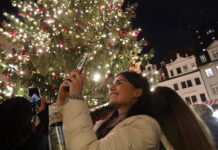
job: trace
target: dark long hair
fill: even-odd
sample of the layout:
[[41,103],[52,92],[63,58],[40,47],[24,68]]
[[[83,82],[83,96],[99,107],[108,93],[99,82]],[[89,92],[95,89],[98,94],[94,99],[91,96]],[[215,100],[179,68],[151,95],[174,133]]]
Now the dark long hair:
[[[131,107],[124,119],[132,116],[145,114],[147,115],[151,115],[151,111],[150,107],[151,103],[151,96],[150,87],[148,82],[147,79],[142,76],[142,75],[132,71],[126,71],[118,74],[117,76],[122,76],[126,78],[133,86],[134,88],[139,89],[139,88],[142,89],[142,94],[138,99],[135,104]],[[114,127],[115,126],[110,126],[111,122],[118,117],[118,112],[116,109],[104,122],[98,129],[96,132],[98,139],[100,139],[106,136]]]
[[159,123],[161,127],[164,134],[169,141],[173,148],[173,149],[178,150],[213,150],[213,144],[211,138],[211,137],[208,132],[206,126],[204,126],[203,122],[196,116],[190,108],[185,102],[176,92],[171,89],[167,87],[157,87],[153,93],[152,92],[152,97],[153,99],[151,107],[155,117]]
[[0,147],[4,147],[6,149],[18,149],[20,148],[24,150],[27,149],[32,149],[31,144],[33,145],[30,140],[33,134],[33,131],[31,123],[32,115],[32,107],[29,101],[22,97],[15,97],[4,101],[0,106],[0,114],[1,118],[0,131],[0,139],[2,143]]

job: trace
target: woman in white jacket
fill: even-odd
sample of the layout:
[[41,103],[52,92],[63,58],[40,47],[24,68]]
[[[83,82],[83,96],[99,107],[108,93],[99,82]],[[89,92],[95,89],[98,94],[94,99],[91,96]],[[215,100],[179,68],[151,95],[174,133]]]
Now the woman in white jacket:
[[[151,95],[149,85],[147,81],[144,77],[137,73],[129,71],[123,72],[117,75],[111,86],[109,88],[109,104],[116,108],[116,110],[109,118],[104,121],[96,131],[93,128],[89,110],[86,103],[81,96],[81,90],[83,87],[84,76],[80,75],[78,71],[75,70],[70,73],[69,79],[63,82],[60,87],[56,104],[50,107],[50,115],[56,114],[60,113],[59,117],[63,116],[63,126],[65,142],[67,150],[158,150],[160,141],[161,131],[158,123],[153,118],[149,116],[151,112],[149,108],[151,101]],[[69,90],[65,90],[67,86]]]

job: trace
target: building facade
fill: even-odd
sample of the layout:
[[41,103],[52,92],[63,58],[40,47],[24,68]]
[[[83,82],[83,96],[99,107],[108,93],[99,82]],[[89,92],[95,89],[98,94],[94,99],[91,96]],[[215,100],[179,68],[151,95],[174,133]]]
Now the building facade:
[[203,102],[209,99],[208,93],[203,81],[200,70],[198,69],[196,61],[196,57],[194,55],[182,57],[177,52],[177,56],[175,60],[171,60],[171,62],[167,64],[165,64],[166,72],[167,70],[166,74],[168,74],[168,78],[167,80],[163,80],[156,86],[166,86],[171,88],[175,90],[186,102],[190,104],[199,102]]
[[205,58],[203,54],[199,56],[199,60],[201,65],[200,64],[199,69],[201,73],[205,86],[208,92],[209,98],[210,100],[214,100],[218,99],[218,40],[215,40],[210,44],[206,50],[209,56],[209,60]]

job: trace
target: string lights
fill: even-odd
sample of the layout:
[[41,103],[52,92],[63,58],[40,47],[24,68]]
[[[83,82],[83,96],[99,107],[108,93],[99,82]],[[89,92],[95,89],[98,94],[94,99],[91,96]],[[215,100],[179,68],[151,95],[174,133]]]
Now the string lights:
[[31,86],[39,87],[42,94],[54,99],[57,94],[59,85],[74,67],[75,68],[80,59],[86,54],[90,55],[87,65],[88,73],[84,90],[84,94],[90,107],[105,103],[107,90],[106,85],[110,82],[112,77],[118,72],[128,69],[131,64],[136,62],[150,59],[149,54],[142,58],[139,57],[143,46],[147,42],[143,39],[138,42],[137,37],[142,29],[132,29],[130,20],[134,17],[135,4],[128,6],[124,11],[122,8],[123,0],[115,0],[85,1],[77,0],[73,2],[66,0],[38,0],[37,2],[26,0],[22,1],[16,0],[12,2],[13,6],[18,8],[18,15],[11,15],[6,12],[2,13],[11,21],[3,23],[0,29],[0,34],[9,41],[15,51],[6,49],[0,56],[0,69],[7,82],[14,83],[7,85],[4,82],[0,83],[0,90],[3,97],[16,95],[27,96],[26,89]]

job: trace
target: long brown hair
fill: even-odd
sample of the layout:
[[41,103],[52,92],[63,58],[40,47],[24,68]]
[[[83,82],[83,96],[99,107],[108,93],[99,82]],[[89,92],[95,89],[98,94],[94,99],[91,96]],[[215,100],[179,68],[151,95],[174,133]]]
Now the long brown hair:
[[[117,124],[123,120],[124,119],[128,117],[142,114],[151,115],[151,111],[149,106],[151,105],[151,96],[150,87],[148,82],[147,79],[142,76],[142,75],[132,71],[126,71],[118,74],[117,76],[122,76],[126,78],[136,89],[141,88],[143,92],[142,93],[142,94],[138,99],[136,102],[130,109],[124,118],[118,121]],[[114,122],[113,121],[117,119],[119,115],[117,110],[115,110],[103,123],[98,129],[96,132],[98,139],[100,139],[106,136],[116,125],[110,125]]]
[[211,136],[208,131],[206,126],[203,123],[195,114],[185,102],[176,92],[171,89],[167,87],[157,87],[153,93],[152,96],[153,100],[152,103],[152,107],[151,107],[155,117],[159,123],[165,136],[166,136],[172,146],[174,150],[214,150],[214,144],[213,144]]

